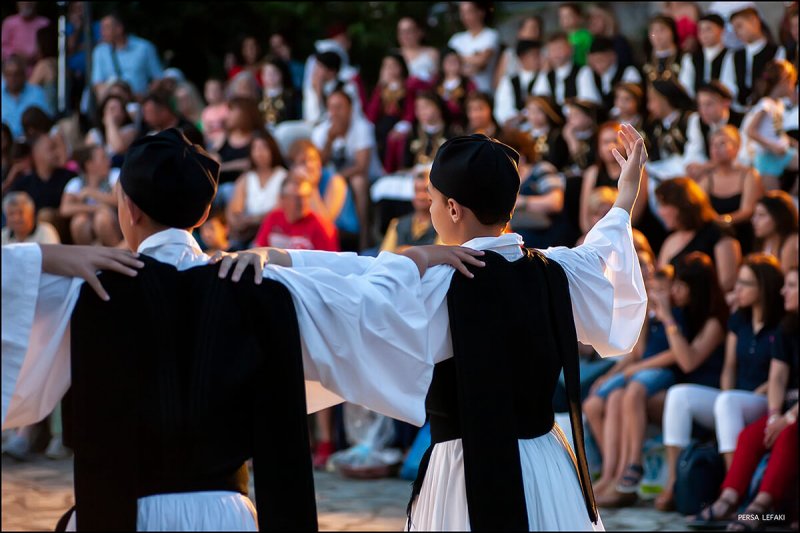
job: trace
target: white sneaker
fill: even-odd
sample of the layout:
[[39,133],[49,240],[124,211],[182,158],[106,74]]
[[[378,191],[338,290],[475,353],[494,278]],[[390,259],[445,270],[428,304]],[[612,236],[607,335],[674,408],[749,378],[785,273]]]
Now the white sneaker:
[[64,459],[69,457],[73,454],[71,450],[63,445],[62,438],[60,435],[52,437],[45,451],[45,456],[51,459]]

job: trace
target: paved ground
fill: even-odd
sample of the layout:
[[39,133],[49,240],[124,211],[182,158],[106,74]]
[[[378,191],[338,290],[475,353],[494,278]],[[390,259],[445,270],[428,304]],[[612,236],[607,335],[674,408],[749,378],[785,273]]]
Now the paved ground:
[[[39,456],[29,463],[19,463],[3,455],[2,462],[2,531],[35,531],[52,530],[58,519],[73,503],[72,486],[72,460],[51,461]],[[316,473],[316,482],[320,529],[328,531],[401,531],[404,524],[405,508],[410,488],[410,482],[394,479],[368,481],[348,480],[331,473]],[[646,503],[639,506],[620,510],[601,510],[601,515],[607,530],[672,531],[686,530],[681,515],[659,513]]]

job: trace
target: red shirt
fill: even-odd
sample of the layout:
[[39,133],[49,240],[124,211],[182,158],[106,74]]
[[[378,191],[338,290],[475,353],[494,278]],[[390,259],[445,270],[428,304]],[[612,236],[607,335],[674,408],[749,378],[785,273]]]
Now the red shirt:
[[266,215],[256,236],[255,240],[256,246],[270,246],[288,249],[296,249],[334,251],[339,251],[338,238],[335,226],[324,221],[312,212],[294,223],[288,222],[282,209],[277,208]]

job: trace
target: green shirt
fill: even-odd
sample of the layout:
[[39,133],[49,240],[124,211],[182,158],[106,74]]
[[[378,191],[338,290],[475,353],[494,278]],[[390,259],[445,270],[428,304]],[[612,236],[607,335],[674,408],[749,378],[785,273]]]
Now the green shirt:
[[581,67],[586,64],[586,59],[593,40],[593,36],[587,29],[580,29],[570,33],[568,39],[573,48],[573,62]]

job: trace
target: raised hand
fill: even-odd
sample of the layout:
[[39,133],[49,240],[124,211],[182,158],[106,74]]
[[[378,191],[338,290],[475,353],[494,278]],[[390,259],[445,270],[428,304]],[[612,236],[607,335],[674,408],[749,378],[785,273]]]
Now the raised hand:
[[619,194],[614,207],[620,207],[630,213],[637,198],[646,162],[648,158],[643,139],[637,130],[629,124],[623,124],[618,134],[626,152],[627,158],[623,157],[617,149],[612,150],[612,154],[622,169],[618,183]]

